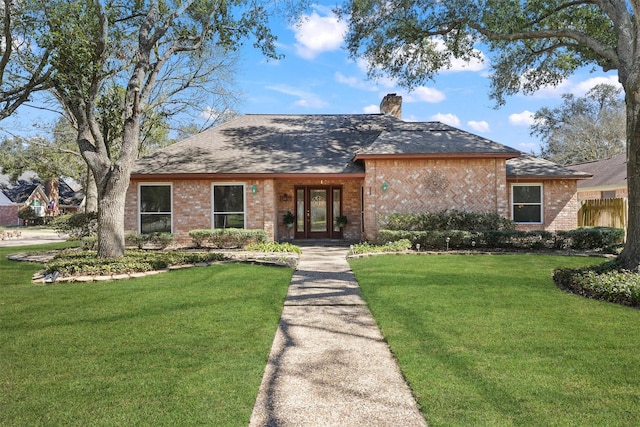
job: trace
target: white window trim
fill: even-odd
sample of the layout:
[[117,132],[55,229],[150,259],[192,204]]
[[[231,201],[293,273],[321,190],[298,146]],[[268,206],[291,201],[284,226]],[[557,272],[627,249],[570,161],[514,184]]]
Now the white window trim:
[[[542,182],[533,182],[529,183],[511,183],[511,198],[510,202],[511,220],[518,224],[529,225],[537,225],[544,224],[545,219],[544,218],[545,209],[544,208],[544,186]],[[525,186],[540,186],[540,192],[541,200],[539,204],[541,210],[540,214],[541,222],[515,222],[514,218],[515,216],[514,208],[515,204],[514,197],[514,187],[522,187]],[[537,206],[539,203],[519,203],[526,205],[533,205]]]
[[230,214],[236,214],[240,212],[215,212],[215,203],[214,190],[216,186],[242,186],[243,202],[243,228],[246,229],[247,227],[247,196],[246,191],[247,185],[243,182],[212,182],[211,185],[211,213],[210,217],[211,229],[215,229],[215,213]]
[[143,214],[170,214],[171,218],[171,233],[173,233],[174,227],[174,209],[173,204],[174,200],[173,195],[173,182],[143,182],[138,184],[138,200],[137,207],[138,233],[142,233],[141,226],[141,216],[143,213],[141,210],[141,188],[149,186],[170,186],[170,212],[146,212]]

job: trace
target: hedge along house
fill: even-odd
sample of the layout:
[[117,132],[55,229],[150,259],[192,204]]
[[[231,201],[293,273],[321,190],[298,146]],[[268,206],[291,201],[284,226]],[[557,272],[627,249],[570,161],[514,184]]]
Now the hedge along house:
[[[177,143],[138,161],[133,170],[126,203],[125,228],[127,232],[172,232],[179,240],[186,240],[189,230],[230,227],[266,230],[273,240],[314,239],[375,240],[388,215],[394,213],[437,211],[452,209],[482,213],[495,213],[515,220],[520,228],[554,230],[575,228],[577,215],[576,181],[590,176],[519,152],[511,148],[438,122],[405,122],[401,121],[401,97],[390,94],[381,102],[381,114],[344,115],[246,115]],[[296,217],[292,228],[285,225],[282,218],[289,210]],[[340,216],[347,216],[347,226],[341,227],[337,221]]]

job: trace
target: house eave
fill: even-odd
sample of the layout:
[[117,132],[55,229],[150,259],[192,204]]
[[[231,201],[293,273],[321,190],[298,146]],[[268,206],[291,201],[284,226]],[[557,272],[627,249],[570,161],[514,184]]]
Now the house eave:
[[590,179],[592,176],[586,176],[564,175],[506,175],[507,181],[529,181],[552,180],[581,180]]
[[184,180],[253,180],[276,179],[292,180],[309,179],[319,179],[324,180],[328,179],[337,180],[355,180],[364,179],[366,173],[362,172],[355,173],[176,173],[168,174],[156,173],[152,174],[138,173],[131,173],[130,179],[138,181],[161,181]]
[[510,159],[519,157],[521,153],[413,153],[409,154],[357,154],[354,156],[354,160],[375,160],[379,159],[386,160],[409,159],[448,159],[457,158],[455,159],[464,158],[493,158]]

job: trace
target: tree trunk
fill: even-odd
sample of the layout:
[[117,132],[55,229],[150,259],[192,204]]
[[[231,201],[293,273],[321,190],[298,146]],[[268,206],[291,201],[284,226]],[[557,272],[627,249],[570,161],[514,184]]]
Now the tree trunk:
[[627,171],[628,205],[627,239],[623,250],[620,257],[624,268],[634,271],[640,271],[640,158],[640,87],[634,87],[639,85],[634,85],[626,88],[627,130]]
[[96,182],[94,177],[89,167],[87,167],[87,177],[85,181],[85,211],[86,213],[98,211],[98,195]]
[[123,170],[114,168],[101,180],[101,185],[98,185],[98,258],[115,258],[124,256],[125,251],[124,230],[124,219],[126,192],[130,181],[129,172],[129,167]]

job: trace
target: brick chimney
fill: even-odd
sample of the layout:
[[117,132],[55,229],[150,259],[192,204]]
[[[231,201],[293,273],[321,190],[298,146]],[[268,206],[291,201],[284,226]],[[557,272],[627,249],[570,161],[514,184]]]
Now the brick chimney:
[[391,115],[399,119],[403,118],[402,117],[402,97],[398,96],[394,93],[390,93],[385,96],[381,102],[380,107],[380,112],[386,115]]

